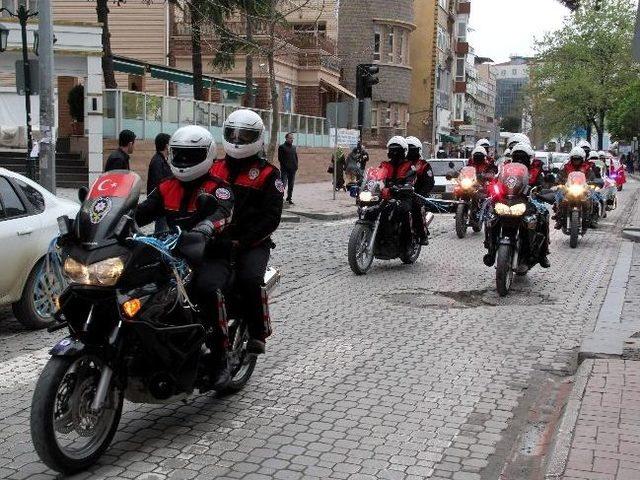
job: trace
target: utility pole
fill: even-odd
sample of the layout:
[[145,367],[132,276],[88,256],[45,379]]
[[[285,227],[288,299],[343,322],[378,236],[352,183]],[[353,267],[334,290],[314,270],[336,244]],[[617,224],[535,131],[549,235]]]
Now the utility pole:
[[41,0],[39,7],[39,24],[38,28],[39,38],[38,52],[40,59],[39,63],[40,75],[40,128],[42,135],[39,152],[40,164],[40,183],[55,195],[56,191],[55,156],[56,138],[55,126],[54,73],[54,54],[53,49],[54,39],[51,0]]

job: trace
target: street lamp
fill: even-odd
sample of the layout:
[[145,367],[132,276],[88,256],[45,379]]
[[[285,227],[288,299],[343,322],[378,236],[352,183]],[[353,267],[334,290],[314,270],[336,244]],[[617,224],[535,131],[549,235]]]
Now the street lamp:
[[9,31],[7,28],[0,24],[0,52],[2,52],[6,51],[8,42]]
[[[22,51],[23,68],[25,85],[25,104],[26,118],[27,140],[27,147],[26,166],[27,176],[32,179],[35,179],[35,159],[31,159],[31,152],[33,148],[33,143],[31,119],[31,106],[30,102],[31,88],[31,78],[28,54],[27,33],[27,23],[30,18],[37,16],[37,12],[28,10],[24,4],[20,4],[18,8],[17,12],[13,12],[4,7],[0,8],[0,13],[5,12],[10,16],[18,19],[21,29]],[[8,29],[5,34],[0,31],[0,35],[4,35],[4,38],[0,38],[0,42],[4,44],[3,52],[6,48],[8,33]]]

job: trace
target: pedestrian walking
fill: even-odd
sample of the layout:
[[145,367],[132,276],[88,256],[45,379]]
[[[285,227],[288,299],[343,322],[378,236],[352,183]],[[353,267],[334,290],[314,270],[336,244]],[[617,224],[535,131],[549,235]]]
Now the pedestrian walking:
[[327,172],[333,175],[334,181],[333,187],[337,191],[344,189],[345,182],[344,177],[344,173],[346,165],[346,159],[345,152],[343,147],[339,145],[332,156],[331,164]]
[[290,132],[285,135],[285,142],[279,146],[278,153],[278,158],[280,165],[281,175],[284,186],[287,188],[287,194],[286,201],[289,205],[293,205],[292,197],[296,173],[298,169],[299,162],[296,147],[293,145],[294,139],[293,133]]
[[[172,176],[172,171],[168,161],[170,135],[164,133],[160,133],[155,138],[155,144],[156,152],[149,163],[147,179],[147,195],[151,194],[158,186],[161,181]],[[168,230],[168,225],[165,217],[161,217],[155,221],[155,232],[158,233]]]
[[106,172],[113,170],[130,170],[130,166],[129,159],[134,150],[134,146],[136,138],[135,133],[130,130],[122,130],[119,135],[119,148],[110,154],[105,165],[104,170]]
[[634,157],[632,153],[630,152],[627,156],[626,163],[628,172],[631,174],[635,173],[634,172]]

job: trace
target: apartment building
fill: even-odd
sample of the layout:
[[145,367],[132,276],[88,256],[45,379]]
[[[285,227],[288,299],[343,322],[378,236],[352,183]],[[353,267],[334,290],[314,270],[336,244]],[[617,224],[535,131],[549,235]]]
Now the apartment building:
[[[495,70],[497,86],[496,99],[496,115],[503,119],[510,117],[518,119],[523,122],[524,117],[523,90],[529,82],[529,63],[531,59],[525,57],[513,55],[509,62],[501,63],[495,65]],[[523,124],[520,129],[524,129]]]

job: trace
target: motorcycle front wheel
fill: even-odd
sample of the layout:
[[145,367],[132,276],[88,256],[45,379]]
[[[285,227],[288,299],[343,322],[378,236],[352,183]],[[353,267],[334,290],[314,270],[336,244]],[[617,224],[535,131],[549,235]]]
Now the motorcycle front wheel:
[[371,266],[374,258],[373,253],[369,254],[368,252],[372,234],[372,230],[369,225],[361,224],[356,224],[350,236],[348,247],[348,259],[350,267],[356,275],[365,275]]
[[578,245],[578,241],[580,232],[582,227],[581,226],[580,216],[579,212],[575,210],[571,212],[570,219],[570,247],[575,249]]
[[231,380],[224,390],[217,391],[216,393],[220,397],[236,393],[243,389],[252,375],[257,362],[257,357],[246,352],[249,339],[248,327],[244,321],[233,321],[229,323],[229,328],[231,367]]
[[514,275],[513,264],[513,246],[504,244],[499,246],[497,254],[496,269],[496,285],[499,296],[504,297],[509,293],[513,280]]
[[418,240],[415,236],[413,236],[411,245],[409,249],[400,257],[402,262],[405,264],[414,264],[418,259],[420,255],[422,246]]
[[30,423],[32,440],[36,451],[41,460],[51,469],[66,474],[82,471],[95,463],[109,446],[116,432],[121,416],[124,396],[121,390],[113,387],[113,381],[106,396],[104,406],[98,411],[93,411],[91,407],[99,382],[103,366],[102,361],[94,356],[84,355],[76,358],[62,357],[54,357],[49,360],[39,378],[35,388],[32,402]]
[[469,212],[467,204],[462,203],[458,205],[456,213],[455,222],[456,233],[459,239],[465,238],[467,232],[467,228]]

